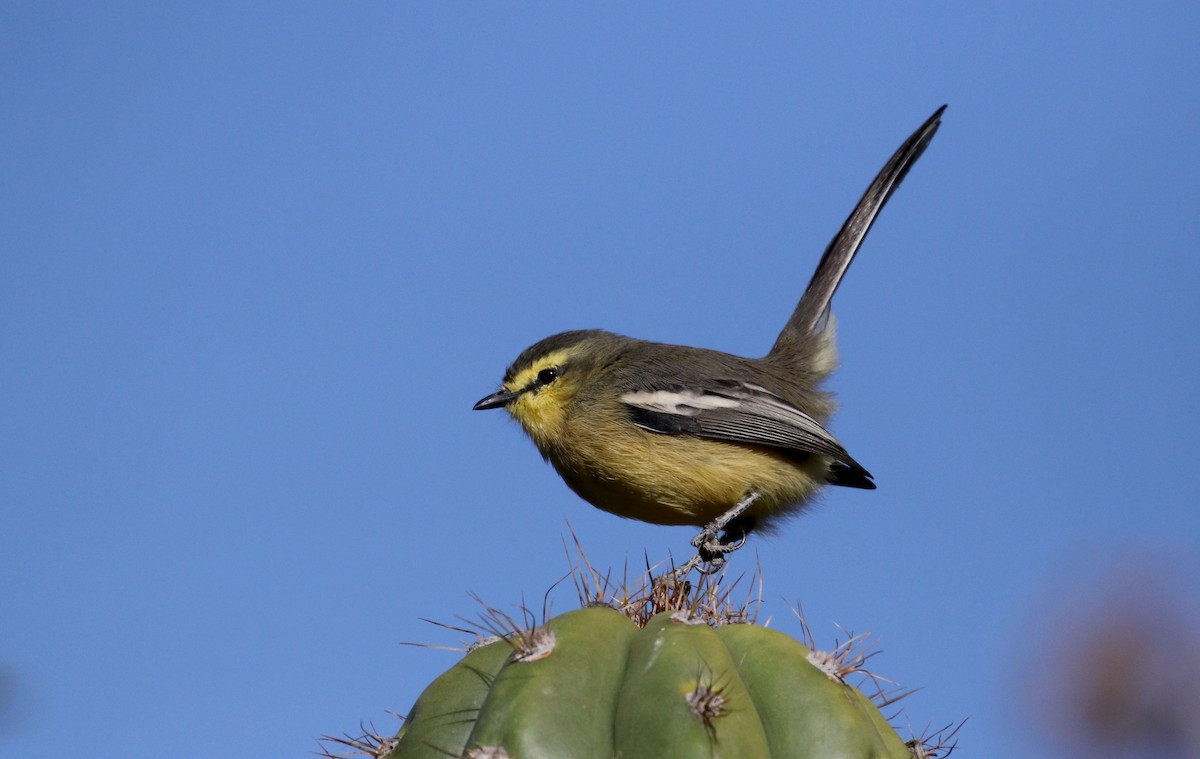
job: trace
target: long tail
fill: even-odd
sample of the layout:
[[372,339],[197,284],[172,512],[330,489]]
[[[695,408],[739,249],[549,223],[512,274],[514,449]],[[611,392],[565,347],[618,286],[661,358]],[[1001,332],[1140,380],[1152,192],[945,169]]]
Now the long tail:
[[787,355],[794,347],[804,344],[806,338],[818,331],[828,311],[831,299],[861,244],[884,205],[902,181],[911,167],[922,154],[940,126],[941,117],[947,106],[938,109],[905,141],[884,166],[826,249],[811,280],[791,317],[772,348],[769,356]]

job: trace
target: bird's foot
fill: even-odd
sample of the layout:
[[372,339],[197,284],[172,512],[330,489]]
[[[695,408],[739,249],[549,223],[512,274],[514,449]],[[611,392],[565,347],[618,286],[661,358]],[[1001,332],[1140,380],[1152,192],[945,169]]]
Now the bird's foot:
[[697,550],[696,555],[683,565],[675,570],[674,575],[677,580],[681,580],[699,566],[701,574],[712,574],[720,570],[726,562],[726,555],[742,547],[746,541],[747,529],[744,522],[736,521],[759,498],[759,494],[752,492],[715,520],[704,527],[690,542]]

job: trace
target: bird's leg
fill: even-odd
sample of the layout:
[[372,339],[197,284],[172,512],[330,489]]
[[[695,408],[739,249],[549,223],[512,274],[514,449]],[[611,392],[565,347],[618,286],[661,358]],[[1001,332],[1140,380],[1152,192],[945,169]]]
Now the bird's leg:
[[740,500],[737,504],[705,527],[690,542],[697,550],[697,554],[674,572],[676,578],[682,578],[701,563],[709,565],[702,573],[710,574],[720,569],[725,562],[725,555],[738,549],[746,542],[747,530],[741,523],[736,521],[761,495],[756,492],[751,492]]

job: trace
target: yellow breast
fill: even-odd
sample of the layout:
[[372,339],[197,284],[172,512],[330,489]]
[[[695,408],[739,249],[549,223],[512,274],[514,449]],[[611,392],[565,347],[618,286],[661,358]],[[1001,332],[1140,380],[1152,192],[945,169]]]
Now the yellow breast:
[[570,444],[542,450],[574,492],[597,507],[620,516],[663,525],[705,525],[721,515],[752,491],[761,495],[748,513],[761,518],[795,510],[824,482],[828,461],[819,456],[791,457],[771,449],[710,440],[687,435],[665,435],[623,425],[619,434],[605,435],[595,430],[576,429],[567,421]]

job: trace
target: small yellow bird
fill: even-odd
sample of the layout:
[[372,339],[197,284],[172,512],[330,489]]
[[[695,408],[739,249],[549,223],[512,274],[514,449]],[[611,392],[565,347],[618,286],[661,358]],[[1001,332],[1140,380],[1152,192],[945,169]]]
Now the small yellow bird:
[[715,570],[752,530],[770,526],[780,517],[798,514],[818,489],[826,484],[875,489],[872,477],[824,427],[836,408],[831,395],[820,387],[837,362],[834,321],[828,307],[836,289],[880,210],[933,138],[946,106],[941,107],[915,131],[886,163],[828,247],[795,310],[766,357],[751,359],[705,349],[644,341],[599,330],[570,331],[551,336],[524,350],[506,370],[501,390],[476,402],[475,410],[505,407],[573,491],[596,507],[617,515],[657,524],[705,526],[691,543],[699,550],[687,568],[706,561]]

